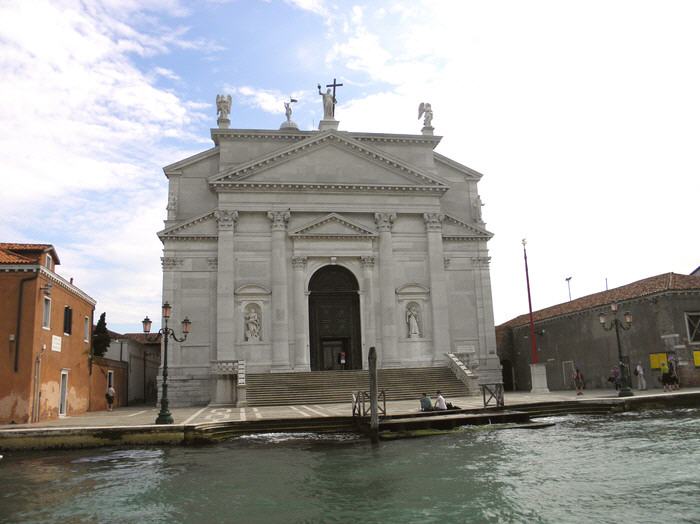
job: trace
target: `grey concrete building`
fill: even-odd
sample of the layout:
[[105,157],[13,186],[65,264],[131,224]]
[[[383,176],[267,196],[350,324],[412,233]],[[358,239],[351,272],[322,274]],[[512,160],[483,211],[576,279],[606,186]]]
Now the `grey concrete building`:
[[173,305],[173,326],[187,315],[192,322],[192,334],[182,343],[170,341],[170,404],[240,403],[245,392],[244,373],[305,372],[366,367],[368,348],[377,347],[380,368],[447,366],[446,352],[462,353],[480,366],[480,376],[500,376],[494,333],[487,241],[491,238],[481,215],[482,204],[476,186],[483,175],[434,151],[441,137],[433,135],[430,108],[421,134],[391,134],[339,131],[337,119],[325,118],[317,131],[299,131],[289,117],[280,130],[228,129],[227,99],[221,96],[219,127],[210,131],[214,147],[163,168],[170,185],[165,228],[158,234],[163,244],[163,299]]
[[[608,327],[612,318],[611,304],[618,304],[618,317],[622,322],[625,311],[632,314],[631,328],[619,330],[623,360],[628,358],[633,370],[638,362],[642,362],[649,387],[659,387],[659,371],[657,366],[660,361],[671,358],[677,361],[681,385],[694,386],[700,385],[700,276],[667,273],[533,312],[539,362],[546,364],[548,387],[552,390],[573,389],[572,375],[576,367],[583,371],[587,388],[602,388],[613,387],[608,380],[612,368],[619,363],[615,330],[607,331],[602,328],[599,315],[605,313]],[[503,368],[504,385],[506,389],[530,390],[530,365],[529,314],[524,314],[498,326],[496,330],[498,352]]]
[[125,405],[142,403],[155,404],[157,395],[156,391],[158,371],[161,359],[161,340],[159,335],[152,335],[148,337],[140,333],[131,333],[121,334],[110,331],[111,341],[103,358],[127,364],[127,396]]

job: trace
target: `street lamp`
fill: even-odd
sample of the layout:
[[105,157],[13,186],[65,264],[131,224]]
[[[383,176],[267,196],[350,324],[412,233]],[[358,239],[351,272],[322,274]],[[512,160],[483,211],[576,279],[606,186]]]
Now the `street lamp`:
[[[157,424],[172,424],[174,421],[169,409],[169,403],[167,393],[167,384],[168,370],[167,366],[168,356],[168,341],[169,337],[178,342],[182,342],[186,340],[187,336],[190,332],[191,322],[186,316],[182,323],[182,338],[178,338],[175,334],[174,330],[168,327],[168,321],[171,315],[172,308],[168,302],[165,302],[162,307],[163,327],[157,332],[163,336],[164,347],[163,362],[161,404],[160,411],[155,422]],[[143,331],[146,335],[146,340],[156,340],[157,337],[152,339],[147,338],[152,326],[152,321],[146,316],[142,322],[143,326]]]
[[[630,386],[629,363],[624,360],[622,355],[619,329],[628,330],[631,328],[632,320],[632,316],[630,312],[625,312],[623,316],[624,322],[617,318],[617,314],[619,308],[618,304],[614,303],[610,306],[613,313],[613,317],[608,327],[606,315],[604,312],[599,314],[599,321],[602,328],[608,331],[615,329],[618,353],[618,358],[620,366],[621,389],[618,396],[623,397],[634,396]],[[628,356],[625,360],[629,360]]]

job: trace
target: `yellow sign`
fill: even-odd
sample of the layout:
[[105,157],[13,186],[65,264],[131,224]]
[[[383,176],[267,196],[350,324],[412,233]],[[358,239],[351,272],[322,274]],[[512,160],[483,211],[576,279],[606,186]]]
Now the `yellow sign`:
[[693,350],[694,362],[695,367],[700,367],[700,351],[696,351],[698,350],[694,351]]
[[650,365],[650,369],[660,369],[662,363],[667,362],[667,353],[653,353],[649,355]]

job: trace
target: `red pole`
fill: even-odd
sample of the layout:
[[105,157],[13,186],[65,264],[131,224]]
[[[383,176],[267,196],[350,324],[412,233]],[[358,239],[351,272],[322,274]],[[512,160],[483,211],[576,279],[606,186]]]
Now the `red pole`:
[[531,363],[535,364],[538,363],[537,346],[535,337],[534,322],[532,310],[530,286],[526,247],[526,239],[522,240],[523,247],[525,266],[527,288],[529,312],[530,342],[531,340]]

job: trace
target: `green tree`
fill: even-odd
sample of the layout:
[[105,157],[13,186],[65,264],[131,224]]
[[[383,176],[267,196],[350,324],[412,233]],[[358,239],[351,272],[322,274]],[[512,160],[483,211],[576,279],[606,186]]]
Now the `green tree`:
[[93,332],[92,341],[93,355],[99,357],[103,356],[107,350],[111,340],[106,324],[106,314],[104,311],[100,316],[99,320]]

